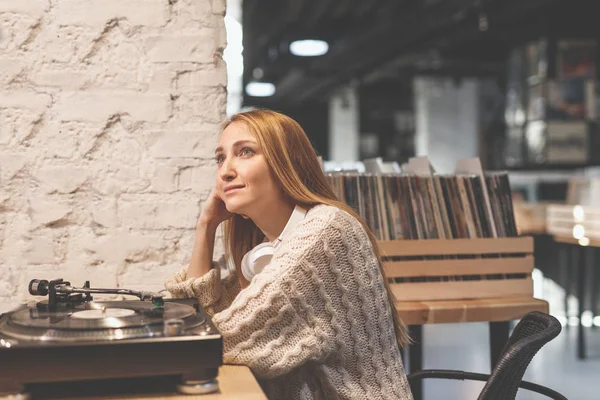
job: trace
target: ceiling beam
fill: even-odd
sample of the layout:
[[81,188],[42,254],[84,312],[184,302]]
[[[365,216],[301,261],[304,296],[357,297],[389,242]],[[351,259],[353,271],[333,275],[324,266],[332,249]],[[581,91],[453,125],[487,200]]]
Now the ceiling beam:
[[[405,56],[414,62],[415,50],[434,47],[441,43],[449,47],[465,41],[480,33],[474,19],[466,20],[470,25],[465,25],[465,6],[473,3],[462,1],[445,1],[435,4],[436,8],[420,8],[412,13],[406,13],[404,18],[397,19],[394,13],[390,18],[395,20],[393,25],[389,20],[378,24],[367,32],[357,32],[352,38],[347,38],[328,55],[321,58],[304,73],[300,79],[296,72],[294,80],[287,76],[281,79],[286,83],[273,99],[274,103],[283,101],[297,104],[316,98],[325,98],[328,92],[345,81],[370,74],[389,63],[391,58],[396,65]],[[497,23],[506,25],[515,18],[515,12],[524,18],[532,14],[543,6],[550,4],[553,0],[541,0],[515,1],[503,0],[503,10],[494,15]],[[321,74],[327,70],[332,74],[327,77],[316,79],[311,77],[314,73]],[[397,55],[402,53],[406,54],[399,57]]]

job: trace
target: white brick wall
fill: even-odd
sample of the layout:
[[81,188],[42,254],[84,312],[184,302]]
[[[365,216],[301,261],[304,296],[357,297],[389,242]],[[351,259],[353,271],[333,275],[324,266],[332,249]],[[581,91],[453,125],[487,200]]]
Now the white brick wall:
[[89,279],[92,285],[138,289],[161,290],[164,278],[189,261],[196,219],[214,181],[213,151],[220,122],[225,118],[226,70],[221,55],[226,42],[223,21],[225,0],[0,0],[0,311],[5,311],[28,298],[27,285],[31,278],[64,278],[79,286]]

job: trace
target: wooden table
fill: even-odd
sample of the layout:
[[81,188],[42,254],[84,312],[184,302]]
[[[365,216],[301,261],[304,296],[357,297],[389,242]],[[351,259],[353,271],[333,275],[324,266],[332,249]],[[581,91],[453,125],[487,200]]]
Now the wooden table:
[[[501,352],[509,337],[510,321],[522,318],[526,314],[532,311],[538,311],[548,313],[549,307],[546,301],[530,297],[505,297],[503,298],[473,299],[458,300],[414,301],[396,302],[396,308],[399,316],[408,327],[415,344],[408,345],[408,357],[410,372],[414,372],[422,369],[423,347],[422,325],[438,323],[483,322],[488,322],[490,329],[490,350],[491,368],[493,369],[500,356]],[[422,380],[413,387],[413,395],[415,400],[420,400],[422,396]]]
[[[218,380],[220,389],[218,393],[199,395],[183,395],[175,392],[167,393],[156,393],[140,395],[127,395],[80,397],[82,396],[70,397],[61,397],[61,400],[265,400],[267,399],[264,393],[248,367],[244,366],[224,365],[219,370]],[[43,400],[36,396],[36,400]]]

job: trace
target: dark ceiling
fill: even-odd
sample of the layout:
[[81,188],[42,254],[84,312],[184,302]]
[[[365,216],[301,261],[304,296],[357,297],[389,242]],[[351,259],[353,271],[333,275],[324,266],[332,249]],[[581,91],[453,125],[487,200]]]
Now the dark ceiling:
[[[598,0],[305,0],[243,0],[244,68],[244,85],[254,79],[253,73],[257,67],[263,71],[263,79],[275,83],[277,90],[274,96],[267,98],[244,97],[244,106],[297,107],[326,101],[330,92],[340,85],[353,80],[379,88],[403,85],[415,74],[442,74],[452,76],[503,76],[508,52],[513,46],[544,36],[598,34],[592,7]],[[289,43],[294,39],[316,38],[326,40],[330,46],[328,54],[318,57],[296,57],[289,53]]]

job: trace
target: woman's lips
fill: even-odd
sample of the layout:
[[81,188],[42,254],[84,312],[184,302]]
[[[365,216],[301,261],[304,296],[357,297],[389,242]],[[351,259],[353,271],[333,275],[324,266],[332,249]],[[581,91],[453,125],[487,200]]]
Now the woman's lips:
[[235,192],[243,188],[245,186],[232,186],[224,189],[224,193],[228,194],[231,193]]

